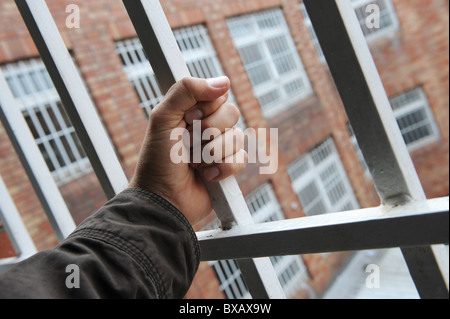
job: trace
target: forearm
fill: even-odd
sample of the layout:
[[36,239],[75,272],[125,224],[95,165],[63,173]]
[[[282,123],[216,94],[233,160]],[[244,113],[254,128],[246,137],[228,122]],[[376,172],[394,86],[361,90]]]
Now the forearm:
[[[85,221],[63,242],[53,249],[39,253],[14,267],[0,278],[0,297],[23,298],[182,298],[191,284],[199,263],[199,248],[195,233],[184,215],[168,202],[155,194],[139,189],[128,189],[111,200],[96,213]],[[80,283],[79,288],[68,288],[65,281],[69,275],[66,271],[67,265],[76,265],[80,271],[79,275]]]

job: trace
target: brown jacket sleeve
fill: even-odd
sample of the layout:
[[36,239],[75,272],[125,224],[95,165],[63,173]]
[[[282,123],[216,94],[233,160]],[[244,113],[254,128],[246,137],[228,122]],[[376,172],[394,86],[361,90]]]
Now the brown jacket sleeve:
[[[112,199],[95,214],[87,219],[63,242],[53,249],[41,252],[14,266],[0,277],[0,298],[183,298],[187,291],[199,266],[199,245],[194,231],[185,216],[171,204],[157,195],[141,189],[127,189]],[[79,287],[68,288],[65,280],[76,272],[66,271],[67,265],[76,265],[79,270]]]

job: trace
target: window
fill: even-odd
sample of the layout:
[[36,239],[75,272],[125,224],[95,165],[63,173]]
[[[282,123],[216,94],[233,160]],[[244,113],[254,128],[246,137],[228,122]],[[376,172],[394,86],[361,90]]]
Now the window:
[[420,87],[394,97],[390,100],[396,119],[409,150],[414,150],[438,139],[439,137],[439,132],[425,94],[422,88]]
[[312,93],[310,84],[282,13],[281,9],[272,9],[257,13],[231,18],[227,22],[231,35],[239,53],[263,112],[266,117],[274,116],[294,102],[306,97]]
[[[270,184],[266,183],[259,187],[253,192],[246,197],[246,202],[255,223],[262,223],[271,221],[282,220],[284,216]],[[270,258],[285,293],[287,297],[293,296],[306,281],[307,277],[306,269],[300,256],[279,256]],[[250,298],[249,294],[239,270],[235,261],[229,260],[224,261],[215,261],[210,263],[216,272],[221,284],[221,288],[225,293],[228,298]]]
[[[145,111],[148,117],[152,110],[162,99],[163,95],[159,87],[152,69],[144,52],[141,44],[138,38],[117,42],[116,47],[117,51],[120,56],[123,63],[125,72],[136,91],[141,101],[140,105]],[[196,77],[203,78],[210,78],[220,76],[224,74],[206,29],[203,25],[197,25],[191,27],[174,30],[174,35],[191,74]],[[245,125],[242,116],[237,126],[244,129]],[[232,94],[230,94],[229,102],[235,104],[236,103]]]
[[91,167],[89,162],[72,125],[62,105],[58,94],[42,61],[37,59],[33,59],[12,64],[8,64],[2,67],[6,80],[14,96],[21,106],[21,110],[50,171],[58,184],[65,183],[90,171]]
[[116,49],[122,61],[124,69],[141,102],[140,106],[149,118],[151,111],[162,99],[163,95],[160,89],[153,71],[150,65],[138,38],[128,39],[129,40],[121,41],[116,43]]
[[[360,23],[360,25],[367,40],[369,41],[386,35],[398,29],[399,24],[395,12],[395,10],[391,1],[392,0],[351,0]],[[366,19],[371,13],[367,13],[366,9],[369,4],[374,4],[378,6],[380,10],[380,28],[368,28],[366,24]]]
[[304,211],[306,215],[314,215],[355,209],[360,208],[347,177],[332,139],[329,138],[300,159],[289,165],[288,172],[292,181],[293,187],[298,196]]
[[[389,34],[398,29],[399,23],[395,13],[395,10],[390,0],[351,0],[362,29],[367,41],[371,41]],[[304,18],[305,23],[308,28],[317,51],[318,55],[322,62],[325,62],[325,58],[316,34],[313,27],[305,6],[302,1],[300,4],[300,9]],[[371,13],[367,13],[366,10],[368,4],[376,4],[380,9],[380,28],[368,28],[366,24],[366,19]]]

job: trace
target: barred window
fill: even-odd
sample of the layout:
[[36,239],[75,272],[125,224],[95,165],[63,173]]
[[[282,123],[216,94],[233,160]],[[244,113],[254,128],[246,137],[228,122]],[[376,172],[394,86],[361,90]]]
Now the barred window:
[[66,183],[84,174],[92,169],[90,164],[72,125],[63,107],[58,94],[42,61],[38,59],[31,60],[8,64],[2,67],[6,80],[14,96],[20,105],[21,110],[50,171],[58,184]]
[[[367,41],[371,41],[389,34],[398,29],[399,25],[394,6],[390,0],[351,0],[362,29]],[[300,9],[304,18],[304,21],[310,33],[318,55],[324,63],[325,59],[323,52],[303,1],[300,4]],[[366,9],[369,4],[376,4],[380,9],[380,28],[369,28],[366,24],[366,19],[370,13],[366,12]]]
[[[116,49],[121,58],[125,71],[137,94],[141,101],[140,105],[144,110],[149,118],[152,109],[163,99],[163,95],[160,89],[154,73],[150,65],[138,38],[134,38],[127,40],[116,42]],[[215,50],[209,37],[206,27],[203,25],[196,25],[190,27],[174,30],[174,35],[190,72],[192,76],[200,78],[212,78],[222,76],[224,73],[219,61]],[[237,126],[245,129],[245,124],[243,118],[241,117]],[[233,94],[231,92],[228,102],[236,104]]]
[[[351,0],[362,29],[365,36],[368,41],[373,40],[386,35],[398,29],[399,23],[395,11],[394,7],[391,0]],[[366,23],[367,17],[371,14],[365,11],[369,4],[374,4],[378,6],[380,14],[380,28],[369,28]]]
[[271,9],[266,11],[230,18],[226,21],[235,45],[239,53],[263,112],[266,117],[274,116],[294,102],[309,96],[312,92],[311,86],[283,15],[281,9]]
[[116,42],[116,49],[122,61],[124,70],[128,78],[135,90],[140,100],[140,106],[145,112],[148,118],[149,117],[152,109],[163,99],[163,95],[160,89],[154,73],[149,63],[146,55],[138,38],[134,38]]
[[398,124],[403,136],[404,140],[410,151],[421,147],[438,139],[439,137],[439,132],[436,124],[426,96],[422,88],[419,87],[399,95],[390,99],[391,104]]
[[[255,223],[262,223],[271,221],[282,220],[284,217],[271,185],[267,183],[262,185],[246,197],[246,202]],[[307,274],[306,269],[300,256],[278,256],[270,258],[285,293],[287,297],[292,297],[307,280]],[[221,284],[221,289],[229,299],[242,298],[250,298],[249,293],[236,262],[232,260],[216,261],[210,263],[213,267]]]
[[332,139],[328,139],[298,160],[288,166],[288,172],[294,189],[298,196],[301,204],[306,215],[314,215],[355,209],[359,208],[359,206]]

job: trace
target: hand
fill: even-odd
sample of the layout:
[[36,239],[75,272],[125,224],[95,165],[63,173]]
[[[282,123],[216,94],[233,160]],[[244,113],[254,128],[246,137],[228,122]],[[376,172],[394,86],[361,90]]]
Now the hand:
[[[237,139],[237,143],[232,147],[226,147],[226,143],[234,143],[227,137],[226,129],[231,128],[238,122],[240,114],[236,106],[226,102],[229,94],[230,84],[228,77],[211,79],[185,78],[173,85],[162,102],[152,110],[148,126],[134,176],[129,186],[147,189],[163,197],[173,204],[185,215],[193,226],[208,215],[212,210],[211,200],[200,175],[207,181],[216,182],[238,173],[245,168],[248,154],[243,150],[244,136],[241,130],[235,128],[233,132]],[[170,139],[171,132],[178,128],[190,130],[194,120],[201,120],[201,127],[202,131],[208,128],[216,128],[222,133],[201,147],[219,143],[230,153],[223,152],[222,159],[233,156],[234,161],[208,164],[204,163],[193,165],[183,162],[176,164],[170,158],[171,149],[178,142]]]

